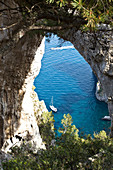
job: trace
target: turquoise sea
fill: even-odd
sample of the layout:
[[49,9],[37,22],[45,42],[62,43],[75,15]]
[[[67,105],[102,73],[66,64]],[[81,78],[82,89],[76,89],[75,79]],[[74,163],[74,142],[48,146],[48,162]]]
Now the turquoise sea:
[[[84,134],[89,134],[89,132],[92,136],[94,132],[98,132],[104,129],[107,132],[109,132],[110,122],[108,121],[103,121],[101,118],[108,114],[108,110],[107,105],[103,102],[98,101],[95,96],[96,84],[97,80],[90,67],[79,53],[78,51],[73,48],[71,43],[66,41],[66,42],[61,41],[57,36],[53,36],[50,38],[50,42],[46,41],[45,44],[45,53],[42,60],[42,66],[39,75],[35,78],[34,84],[36,87],[36,91],[38,94],[40,100],[44,100],[48,110],[50,111],[49,107],[52,96],[53,96],[54,106],[57,107],[58,111],[57,113],[54,113],[55,123],[55,127],[58,129],[59,126],[64,114],[70,113],[73,119],[73,122],[80,131],[86,133]],[[72,46],[69,48],[64,48],[67,46]],[[65,47],[61,48],[58,47]],[[55,48],[57,49],[50,49]]]

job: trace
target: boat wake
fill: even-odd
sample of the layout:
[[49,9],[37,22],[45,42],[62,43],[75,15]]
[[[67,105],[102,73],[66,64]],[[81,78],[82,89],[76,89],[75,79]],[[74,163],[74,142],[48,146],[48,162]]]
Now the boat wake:
[[68,49],[73,48],[74,50],[74,46],[65,46],[61,47],[51,48],[51,50],[57,50]]

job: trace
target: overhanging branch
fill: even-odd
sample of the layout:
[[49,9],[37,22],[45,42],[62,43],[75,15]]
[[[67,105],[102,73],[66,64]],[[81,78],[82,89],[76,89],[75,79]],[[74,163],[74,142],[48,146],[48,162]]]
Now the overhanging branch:
[[30,26],[28,30],[40,30],[51,31],[55,31],[59,30],[57,31],[62,30],[69,28],[73,27],[71,26],[73,25],[66,26],[68,25],[64,26],[55,26],[49,27],[51,26],[47,26],[41,25],[43,26]]
[[14,23],[8,26],[1,28],[0,26],[0,31],[3,31],[13,27],[19,23],[17,22],[15,23]]

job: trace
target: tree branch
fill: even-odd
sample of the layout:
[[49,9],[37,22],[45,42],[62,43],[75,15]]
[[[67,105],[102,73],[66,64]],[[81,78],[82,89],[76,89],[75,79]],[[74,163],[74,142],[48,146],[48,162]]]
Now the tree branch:
[[19,23],[17,22],[15,23],[14,23],[8,26],[4,27],[1,28],[0,26],[0,31],[3,31],[13,27]]
[[33,25],[29,27],[28,30],[39,30],[52,31],[58,31],[66,29],[71,28],[74,26],[72,25],[58,26],[51,26],[53,27],[41,25],[42,26],[33,26]]

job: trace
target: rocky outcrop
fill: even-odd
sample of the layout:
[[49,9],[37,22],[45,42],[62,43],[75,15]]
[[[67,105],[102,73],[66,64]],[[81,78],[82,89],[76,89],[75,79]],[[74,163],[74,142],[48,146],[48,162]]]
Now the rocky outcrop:
[[[15,144],[19,146],[21,145],[23,140],[26,141],[30,142],[34,147],[35,145],[34,149],[43,148],[45,148],[44,143],[43,145],[41,137],[39,131],[39,130],[35,116],[35,112],[40,115],[42,112],[47,111],[46,107],[42,101],[39,101],[37,94],[34,92],[33,85],[34,78],[39,74],[39,71],[41,67],[41,60],[43,56],[44,50],[44,38],[40,46],[36,52],[33,62],[31,63],[29,72],[26,77],[23,85],[21,89],[19,89],[18,99],[20,97],[19,95],[23,94],[23,97],[21,102],[20,112],[20,116],[18,116],[17,114],[15,119],[15,115],[12,115],[15,120],[15,121],[12,126],[12,127],[15,131],[11,134],[9,134],[9,131],[5,131],[5,135],[6,133],[8,136],[4,142],[2,149],[6,151],[9,151],[12,146],[15,146]],[[10,130],[11,126],[9,123],[9,128]],[[8,121],[6,119],[6,117],[4,121]],[[19,124],[17,126],[17,124],[19,120]],[[17,112],[14,107],[15,112]],[[20,104],[20,103],[17,103],[17,105]],[[14,99],[17,100],[17,98]],[[14,121],[14,120],[12,120],[10,121]]]
[[0,170],[3,170],[2,163],[7,161],[11,159],[13,157],[11,155],[7,154],[4,152],[0,150]]
[[61,34],[62,38],[63,38],[71,42],[72,42],[75,47],[84,58],[89,64],[95,74],[101,85],[104,96],[105,97],[108,104],[108,108],[110,116],[113,114],[113,30],[110,26],[106,25],[101,25],[103,26],[99,26],[98,30],[94,33],[88,32],[84,32],[78,31],[76,32],[74,28],[73,28],[66,32]]
[[[29,35],[25,35],[17,44],[17,46],[9,52],[6,56],[6,58],[3,63],[1,72],[4,73],[3,76],[3,81],[1,85],[3,85],[1,89],[1,118],[2,122],[0,125],[2,130],[1,137],[1,147],[4,143],[3,149],[8,151],[11,146],[11,142],[13,146],[15,141],[11,139],[15,137],[16,136],[20,136],[23,140],[27,136],[30,141],[37,147],[35,148],[42,147],[44,148],[44,146],[42,143],[42,140],[40,136],[39,129],[37,125],[36,120],[34,113],[34,101],[33,96],[35,92],[32,89],[34,78],[38,75],[41,65],[41,61],[44,51],[44,38],[42,42],[42,38],[36,36],[31,38]],[[39,100],[38,100],[35,95],[35,102],[37,106],[37,108],[40,104]],[[45,109],[44,107],[43,111],[47,111],[46,107]],[[41,108],[38,109],[41,110]],[[17,142],[16,139],[15,142]],[[9,141],[6,140],[8,139]]]
[[105,92],[104,91],[102,86],[100,82],[98,80],[96,87],[96,92],[95,93],[96,97],[99,101],[103,101],[107,103],[108,101],[108,99]]
[[[39,73],[41,66],[41,61],[44,51],[44,41],[43,37],[39,34],[33,34],[32,31],[28,32],[23,30],[22,19],[21,14],[16,10],[9,11],[3,12],[0,16],[0,63],[0,122],[0,149],[3,145],[3,150],[8,151],[10,147],[14,146],[19,140],[27,138],[27,141],[31,141],[34,145],[36,149],[40,148],[45,148],[41,138],[34,113],[34,109],[36,110],[34,103],[33,95],[35,95],[35,104],[37,105],[39,114],[42,112],[47,110],[43,102],[41,104],[32,88],[34,79]],[[13,0],[10,0],[5,3],[1,3],[0,8],[1,11],[5,9],[9,6],[14,10],[17,6]]]
[[[38,99],[32,89],[33,81],[36,76],[39,72],[41,65],[41,59],[43,55],[44,44],[43,35],[42,37],[38,31],[35,35],[32,31],[27,32],[27,31],[23,24],[24,21],[19,11],[14,9],[19,6],[12,0],[8,0],[10,1],[6,1],[5,6],[3,2],[0,7],[0,10],[4,10],[6,8],[10,5],[13,9],[11,12],[10,10],[3,12],[0,16],[0,75],[0,139],[0,148],[2,145],[4,150],[8,150],[13,145],[20,139],[25,139],[26,137],[33,142],[37,150],[40,146],[44,148],[34,114],[38,111],[39,115],[44,111],[47,111],[43,102],[40,103]],[[84,58],[90,65],[93,71],[97,77],[102,87],[108,106],[110,117],[113,113],[113,30],[109,26],[103,25],[102,27],[100,26],[96,33],[76,31],[76,29],[74,28],[59,33],[59,36],[71,42]],[[110,131],[113,133],[113,130]],[[113,120],[112,125],[113,127]]]

